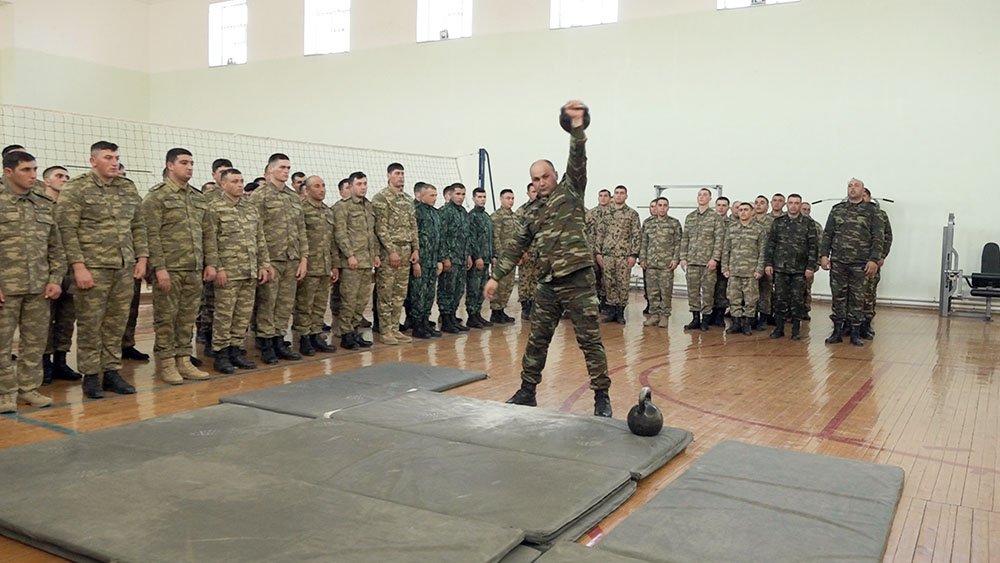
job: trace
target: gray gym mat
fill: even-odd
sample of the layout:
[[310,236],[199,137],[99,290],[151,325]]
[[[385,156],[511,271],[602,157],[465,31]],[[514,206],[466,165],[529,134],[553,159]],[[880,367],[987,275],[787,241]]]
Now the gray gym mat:
[[[623,470],[459,442],[392,429],[333,419],[320,419],[198,454],[204,459],[237,464],[259,472],[346,491],[430,511],[522,530],[530,543],[545,543],[574,532],[580,519],[596,523],[627,499],[636,488],[627,471]],[[574,533],[578,538],[590,525]]]
[[162,457],[129,469],[115,471],[83,480],[35,484],[35,499],[29,503],[5,503],[0,518],[4,533],[76,560],[170,561],[368,561],[382,563],[386,561],[498,561],[524,537],[519,530],[438,514],[254,470],[241,464],[207,460],[199,453]]
[[329,412],[396,396],[409,390],[443,391],[488,377],[485,373],[448,368],[406,363],[390,362],[347,371],[320,378],[248,392],[221,398],[220,402],[238,404],[302,417],[317,418]]
[[523,544],[516,547],[501,559],[499,563],[532,563],[538,559],[542,554],[543,552]]
[[413,392],[331,414],[334,418],[359,422],[479,445],[541,455],[573,461],[579,461],[626,470],[637,480],[645,477],[684,450],[693,438],[690,431],[666,426],[657,437],[641,437],[633,435],[622,420],[568,414],[463,397],[422,392]]
[[645,559],[636,559],[619,555],[603,550],[591,548],[576,543],[560,542],[554,545],[537,559],[537,563],[643,563]]
[[845,459],[724,441],[705,454],[679,477],[613,529],[597,549],[649,561],[692,562],[721,561],[882,561],[905,474],[900,467],[871,464]]

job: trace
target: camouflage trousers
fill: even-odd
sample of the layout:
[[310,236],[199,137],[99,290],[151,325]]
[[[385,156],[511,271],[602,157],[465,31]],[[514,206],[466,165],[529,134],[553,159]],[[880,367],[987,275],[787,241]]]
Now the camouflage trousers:
[[466,292],[465,303],[466,309],[469,315],[473,315],[481,312],[484,300],[483,290],[489,277],[489,265],[484,265],[483,270],[477,270],[475,266],[466,272]]
[[237,280],[228,280],[225,287],[216,287],[213,292],[214,303],[212,329],[212,350],[218,352],[230,346],[243,349],[253,310],[258,283],[256,278]]
[[604,275],[604,269],[602,268],[594,261],[594,267],[596,283],[595,283],[597,295],[600,303],[602,304],[606,302],[606,297]]
[[663,317],[669,317],[671,313],[672,292],[674,281],[674,271],[667,268],[654,268],[650,267],[645,270],[645,286],[649,301],[649,311],[651,315],[657,315]]
[[68,280],[62,283],[62,293],[58,300],[51,301],[50,324],[46,346],[44,354],[51,354],[55,352],[68,352],[71,347],[76,318],[73,296],[68,292],[69,286]]
[[256,336],[262,338],[270,338],[285,335],[294,306],[296,296],[297,282],[295,275],[299,263],[296,259],[288,261],[272,261],[271,266],[275,273],[274,279],[263,285],[257,290],[257,321]]
[[[805,309],[807,313],[811,311],[812,295],[812,290],[813,284],[815,280],[815,276],[807,280],[806,288],[805,293]],[[820,270],[817,267],[816,271]]]
[[382,257],[381,267],[376,270],[376,283],[379,323],[381,328],[385,329],[398,328],[406,296],[410,272],[410,262],[404,258],[411,255],[410,245],[403,244],[397,249],[402,261],[397,268],[391,268],[387,257]]
[[628,265],[628,256],[604,256],[604,267],[603,278],[605,298],[607,304],[613,306],[627,306],[628,302],[629,285],[631,270]]
[[132,294],[129,309],[129,314],[122,339],[121,348],[135,347],[135,334],[140,304],[141,288],[142,280],[134,280],[134,290]]
[[74,285],[71,288],[77,315],[77,360],[78,370],[85,375],[97,375],[103,371],[118,370],[122,367],[121,346],[125,327],[129,314],[130,305],[135,294],[136,281],[132,276],[134,265],[129,265],[119,269],[90,269],[94,282],[94,287],[82,291]]
[[715,286],[717,275],[717,271],[708,271],[707,266],[689,264],[686,275],[689,310],[693,312],[699,312],[705,314],[710,314],[713,310]]
[[439,275],[437,293],[439,313],[451,315],[455,314],[465,288],[466,276],[464,260],[454,262],[451,271],[446,271]]
[[722,275],[717,275],[717,278],[715,286],[713,304],[714,308],[726,309],[729,307],[728,292],[728,285],[729,279]]
[[835,261],[831,263],[830,280],[832,299],[832,312],[831,319],[836,323],[845,321],[854,326],[858,325],[864,320],[863,313],[864,292],[867,282],[863,264],[847,264]]
[[[41,360],[45,348],[49,324],[50,304],[43,294],[27,294],[25,295],[4,295],[5,301],[0,307],[0,394],[35,391],[41,385],[43,376]],[[19,331],[20,335],[16,363],[12,360],[14,332]]]
[[197,330],[199,334],[206,334],[213,328],[214,321],[215,286],[214,282],[204,282],[204,288],[196,322]]
[[759,281],[759,291],[758,310],[763,315],[768,315],[772,314],[772,297],[774,284],[773,280],[766,276],[762,276]]
[[328,302],[330,279],[329,275],[311,275],[305,277],[297,286],[295,305],[292,327],[293,333],[298,336],[321,334]]
[[360,268],[353,270],[344,267],[341,271],[340,281],[341,305],[339,323],[341,334],[346,334],[356,330],[359,325],[364,311],[368,305],[372,282],[371,268]]
[[863,307],[863,321],[870,321],[876,316],[875,305],[876,305],[877,289],[881,276],[881,267],[874,277],[866,278],[866,283]]
[[759,298],[759,281],[751,276],[732,276],[728,278],[727,289],[727,297],[732,318],[747,317],[754,317],[756,313],[756,309]]
[[410,313],[413,318],[424,320],[428,319],[435,299],[435,295],[438,279],[436,271],[436,264],[426,268],[426,264],[422,264],[421,273],[421,277],[411,276],[409,284],[410,294],[410,305],[411,309]]
[[[339,322],[342,306],[342,302],[340,285],[340,281],[338,277],[338,281],[331,284],[329,300],[329,306],[332,316],[331,325],[332,329],[331,331],[334,336],[340,336]],[[345,268],[340,270],[343,272]]]
[[788,320],[803,319],[806,313],[805,304],[806,279],[804,273],[797,273],[775,272],[774,277],[775,293],[774,291],[773,310],[775,316]]
[[194,325],[204,288],[201,271],[170,271],[170,291],[162,291],[157,284],[153,283],[153,311],[155,336],[154,355],[157,359],[167,359],[177,357],[184,357],[192,355],[192,338]]
[[512,274],[506,276],[498,282],[498,287],[493,299],[490,301],[490,309],[496,311],[502,311],[507,305],[512,294],[514,285],[514,276]]
[[518,268],[518,283],[517,287],[519,302],[533,301],[537,290],[538,280],[538,272],[537,257],[533,256],[533,252],[528,252],[528,257]]
[[531,317],[531,328],[522,362],[521,380],[537,385],[541,380],[547,357],[548,348],[556,328],[564,312],[568,311],[575,332],[578,345],[583,352],[590,381],[590,389],[608,389],[611,383],[608,373],[607,358],[600,334],[598,320],[598,303],[595,288],[596,281],[593,268],[587,267],[568,275],[538,285]]

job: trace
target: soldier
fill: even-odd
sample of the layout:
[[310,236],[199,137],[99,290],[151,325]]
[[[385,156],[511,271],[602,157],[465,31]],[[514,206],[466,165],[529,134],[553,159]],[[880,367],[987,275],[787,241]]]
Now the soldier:
[[[211,357],[213,337],[212,332],[214,313],[214,282],[204,282],[202,299],[196,322],[197,332],[196,341],[205,344],[206,355]],[[210,204],[213,199],[222,198],[221,181],[223,172],[233,168],[231,161],[222,157],[213,161],[212,170],[213,182],[208,182],[202,186],[202,193]]]
[[603,270],[596,260],[596,249],[595,245],[597,238],[599,229],[603,229],[603,222],[612,198],[611,190],[603,189],[598,192],[598,206],[587,211],[586,220],[587,237],[594,255],[594,262],[596,281],[596,289],[599,301],[599,313],[605,314],[607,305],[603,277]]
[[764,257],[767,235],[763,226],[752,219],[752,206],[744,202],[739,206],[740,221],[729,223],[722,254],[722,273],[729,281],[727,286],[728,298],[732,312],[732,323],[725,333],[730,334],[741,332],[745,335],[752,335],[751,325],[758,299],[759,281],[764,275]]
[[700,329],[706,332],[710,327],[710,315],[713,308],[715,283],[725,237],[724,230],[725,226],[721,217],[709,207],[711,191],[706,188],[701,188],[697,195],[698,208],[687,215],[683,228],[680,253],[680,266],[686,273],[689,307],[692,313],[692,321],[684,329]]
[[331,353],[337,350],[323,340],[322,329],[331,282],[339,279],[339,257],[334,240],[334,217],[333,210],[325,205],[326,185],[321,177],[313,175],[306,178],[303,190],[304,200],[303,211],[310,252],[306,277],[298,284],[293,325],[293,333],[298,336],[300,354],[311,356],[316,352]]
[[864,346],[859,330],[864,319],[863,303],[866,278],[873,278],[878,271],[878,262],[883,258],[884,236],[884,226],[875,206],[864,201],[864,183],[853,177],[848,184],[848,200],[835,205],[828,216],[821,245],[821,268],[832,271],[830,275],[834,330],[825,342],[831,344],[842,342],[843,333],[849,328],[850,342],[856,346]]
[[877,200],[872,200],[870,189],[864,187],[865,201],[873,204],[876,208],[883,225],[883,246],[882,257],[878,262],[879,269],[873,277],[868,278],[864,297],[863,320],[860,329],[860,333],[863,339],[874,340],[875,333],[872,327],[872,322],[876,313],[875,309],[877,290],[885,260],[889,253],[892,242],[892,229],[886,212],[882,209]]
[[[772,280],[762,277],[759,281],[759,298],[756,316],[753,328],[756,330],[762,330],[766,329],[771,313],[771,304],[773,284]],[[759,195],[755,198],[754,207],[754,220],[764,226],[765,232],[769,232],[775,217],[768,209],[769,201],[764,195]],[[776,199],[781,194],[775,194]]]
[[440,211],[435,208],[437,197],[437,188],[431,184],[419,183],[413,188],[418,201],[415,210],[418,231],[420,252],[420,261],[413,265],[410,282],[411,320],[414,337],[424,339],[441,336],[440,332],[436,331],[430,322],[429,317],[434,300],[437,280],[444,267],[441,258],[441,250],[444,243],[442,235]]
[[791,318],[791,340],[800,340],[800,323],[805,314],[805,289],[807,281],[813,277],[818,257],[819,242],[811,219],[800,214],[801,196],[797,194],[790,194],[787,199],[788,214],[775,219],[768,237],[767,250],[765,254],[765,274],[774,280],[775,292],[774,307],[776,324],[770,338],[780,338],[784,336],[784,321]]
[[[714,292],[713,303],[713,310],[710,323],[715,326],[725,327],[725,313],[729,306],[727,295],[728,279],[724,276],[717,276]],[[719,196],[715,202],[715,210],[723,220],[724,228],[724,237],[728,230],[728,226],[734,221],[729,218],[730,200],[724,196]]]
[[770,203],[771,209],[770,214],[773,220],[785,215],[785,210],[786,199],[784,195],[780,193],[776,193],[772,195]]
[[334,208],[334,225],[335,241],[340,253],[339,261],[341,265],[340,280],[342,301],[339,321],[341,333],[341,347],[346,349],[369,348],[373,343],[363,338],[358,329],[361,325],[362,314],[368,304],[372,280],[372,268],[380,268],[380,258],[376,249],[377,242],[374,230],[375,219],[372,204],[366,197],[368,182],[364,172],[353,172],[349,178],[351,193],[350,198],[337,203]]
[[[34,407],[47,407],[52,399],[37,392],[43,381],[41,359],[45,350],[51,303],[59,298],[66,264],[58,229],[54,221],[52,201],[34,190],[37,178],[37,167],[34,157],[20,149],[7,152],[2,159],[4,186],[0,188],[0,214],[4,219],[0,224],[0,258],[4,266],[0,270],[0,413],[16,412],[18,400]],[[19,348],[16,369],[12,355],[14,332],[19,332]]]
[[172,148],[166,154],[167,175],[164,182],[151,187],[141,206],[142,216],[147,232],[150,265],[154,273],[153,298],[155,338],[154,355],[158,364],[157,374],[163,381],[172,385],[182,384],[184,379],[199,380],[207,379],[209,374],[196,368],[190,363],[192,333],[199,303],[203,292],[203,282],[215,280],[217,254],[216,241],[211,235],[211,222],[205,197],[188,183],[193,174],[194,161],[191,152],[182,148]]
[[469,255],[473,266],[467,270],[465,303],[467,312],[467,327],[480,329],[490,327],[493,323],[482,316],[483,294],[482,292],[489,274],[489,270],[494,258],[493,225],[489,215],[485,210],[486,198],[485,189],[478,187],[473,190],[473,209],[467,214],[469,238]]
[[215,280],[212,343],[215,370],[227,374],[235,373],[235,368],[254,369],[257,365],[246,358],[244,344],[250,322],[257,287],[270,281],[271,275],[266,238],[259,219],[257,209],[244,194],[242,173],[234,168],[227,168],[220,173],[221,196],[209,199],[210,236],[215,239],[218,250],[217,273]]
[[472,261],[468,253],[469,239],[467,212],[463,206],[466,189],[461,183],[455,183],[444,189],[446,202],[441,210],[443,247],[442,253],[443,272],[439,279],[438,292],[438,306],[441,331],[451,333],[465,332],[469,330],[456,316],[457,307],[465,289],[466,273],[472,266]]
[[505,248],[490,279],[484,289],[485,298],[493,298],[500,280],[513,271],[518,260],[532,244],[539,252],[539,280],[529,336],[522,362],[521,387],[507,402],[514,404],[532,406],[537,404],[535,391],[545,365],[549,344],[565,309],[569,310],[577,341],[585,357],[591,387],[594,391],[594,412],[595,416],[612,417],[612,408],[608,392],[611,382],[608,375],[607,360],[599,329],[593,258],[586,236],[584,197],[587,180],[584,123],[584,114],[587,109],[583,102],[572,100],[561,108],[570,120],[570,151],[565,176],[557,183],[557,174],[550,160],[539,160],[531,165],[530,174],[538,193],[538,199],[527,208],[515,241]]
[[[800,208],[802,214],[810,219],[816,233],[817,241],[821,243],[823,234],[823,225],[811,217],[811,205],[808,201],[803,201]],[[811,290],[816,277],[814,276],[807,278],[805,297],[805,309],[806,313],[803,317],[803,320],[811,320],[810,314],[812,297]],[[817,254],[817,262],[813,271],[818,271],[820,267],[819,260]]]
[[298,360],[303,357],[289,348],[283,339],[294,306],[297,283],[306,277],[308,265],[309,246],[305,225],[301,197],[285,184],[290,170],[289,158],[281,153],[274,153],[268,160],[267,171],[268,181],[252,194],[251,201],[257,208],[259,219],[262,223],[268,245],[268,253],[274,277],[271,282],[260,287],[257,293],[257,336],[262,360],[267,364],[275,364],[279,359]]
[[674,272],[679,262],[680,244],[682,237],[682,228],[679,220],[668,216],[669,200],[663,196],[655,200],[652,207],[653,215],[643,223],[639,257],[640,265],[646,274],[645,279],[650,302],[650,317],[644,322],[644,326],[656,326],[667,328],[671,310],[671,306]]
[[[534,248],[528,248],[518,262],[518,298],[521,305],[521,320],[530,320],[530,315],[533,307],[534,297],[537,287],[538,258]],[[521,205],[515,213],[519,221],[523,220],[524,214],[537,198],[537,190],[533,183],[529,183],[526,190],[528,201]]]
[[[643,315],[650,315],[650,300],[648,292],[647,274],[647,270],[642,269],[642,280],[645,305],[643,311]],[[656,199],[652,199],[647,206],[650,216],[643,220],[640,229],[640,234],[645,225],[645,224],[657,216],[655,211]]]
[[620,185],[614,189],[612,203],[604,215],[603,220],[599,220],[596,228],[597,238],[595,245],[596,249],[596,262],[604,273],[604,286],[608,311],[603,321],[625,324],[625,309],[628,303],[629,277],[639,255],[641,225],[638,213],[626,204],[627,196],[627,187]]
[[292,174],[290,179],[291,183],[291,189],[297,193],[301,197],[305,198],[303,191],[306,179],[306,174],[300,171],[296,171],[296,172]]
[[373,197],[371,203],[374,214],[374,226],[381,266],[376,271],[380,341],[388,345],[411,342],[411,338],[401,333],[399,326],[403,304],[406,294],[411,265],[419,262],[419,243],[415,213],[412,200],[403,190],[405,179],[403,166],[397,162],[387,166],[388,185]]
[[[517,219],[513,213],[514,194],[511,189],[503,189],[500,193],[500,207],[491,216],[494,244],[494,255],[491,262],[491,266],[495,267],[496,258],[513,239],[517,230]],[[490,302],[491,314],[489,321],[494,324],[504,324],[516,322],[514,318],[507,315],[504,310],[512,293],[514,280],[512,276],[508,276],[499,284],[496,298]]]
[[[339,321],[342,304],[342,298],[340,288],[340,277],[331,284],[329,304],[332,317],[330,327],[331,336],[337,338],[341,337],[340,325]],[[331,207],[336,218],[336,207],[346,200],[349,200],[352,194],[351,187],[351,182],[347,177],[338,182],[339,199]],[[339,251],[335,251],[335,262],[339,264]],[[334,243],[336,246],[336,238],[334,238]]]
[[148,253],[146,230],[140,215],[141,200],[133,182],[117,175],[119,160],[117,145],[106,141],[99,141],[91,146],[90,164],[93,171],[74,178],[65,186],[56,209],[56,219],[70,266],[78,329],[77,350],[77,367],[84,374],[82,387],[85,396],[94,399],[103,398],[103,390],[127,395],[136,390],[120,376],[121,363],[120,346],[128,316],[130,303],[135,291],[134,281],[143,279],[147,271]]

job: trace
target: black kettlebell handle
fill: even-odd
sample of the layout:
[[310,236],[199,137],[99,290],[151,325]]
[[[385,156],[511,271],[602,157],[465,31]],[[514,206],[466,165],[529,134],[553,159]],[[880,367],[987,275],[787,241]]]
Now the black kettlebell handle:
[[638,404],[640,412],[644,412],[646,405],[648,405],[650,401],[651,395],[651,390],[649,386],[645,386],[640,390]]

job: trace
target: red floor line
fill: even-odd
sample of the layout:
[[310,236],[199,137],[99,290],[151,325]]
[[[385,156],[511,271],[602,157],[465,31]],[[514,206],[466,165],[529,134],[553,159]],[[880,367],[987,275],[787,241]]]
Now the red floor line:
[[874,387],[874,379],[870,376],[865,382],[831,419],[825,427],[820,431],[819,436],[824,437],[830,437],[853,412],[862,401],[870,394]]

